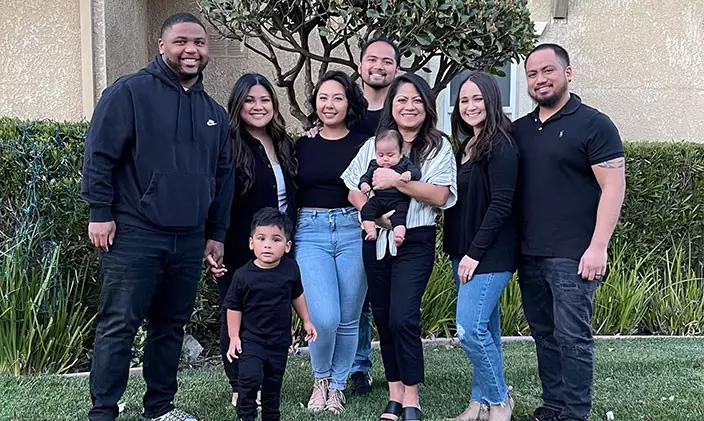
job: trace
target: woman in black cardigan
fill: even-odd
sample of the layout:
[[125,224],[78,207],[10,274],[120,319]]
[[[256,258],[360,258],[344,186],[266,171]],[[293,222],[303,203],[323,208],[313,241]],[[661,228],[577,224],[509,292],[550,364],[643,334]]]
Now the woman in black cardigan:
[[[223,265],[228,270],[217,279],[221,301],[226,296],[235,270],[255,257],[249,247],[250,227],[254,213],[265,207],[273,207],[285,212],[291,221],[295,221],[297,212],[295,179],[297,174],[298,163],[294,154],[294,143],[286,133],[284,120],[279,111],[279,103],[273,87],[265,77],[259,74],[250,73],[240,77],[235,84],[228,102],[228,109],[234,154],[236,181],[236,191],[231,212],[230,226],[226,236]],[[227,376],[233,392],[232,404],[236,406],[238,379],[237,359],[231,364],[226,357],[229,340],[224,310],[221,315],[220,348]]]
[[517,227],[513,215],[513,202],[518,166],[518,148],[509,133],[511,124],[503,112],[500,89],[494,77],[485,73],[475,72],[462,82],[451,119],[453,136],[462,145],[457,155],[458,171],[458,200],[455,206],[445,212],[444,249],[451,256],[458,290],[457,315],[457,335],[462,347],[474,366],[470,406],[455,421],[486,420],[497,421],[510,420],[514,404],[505,381],[502,362],[499,299],[516,268],[518,253]]

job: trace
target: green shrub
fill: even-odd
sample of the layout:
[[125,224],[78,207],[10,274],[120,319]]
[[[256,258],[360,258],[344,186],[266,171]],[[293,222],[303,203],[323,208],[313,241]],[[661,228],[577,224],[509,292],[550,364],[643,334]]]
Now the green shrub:
[[84,343],[90,340],[91,323],[96,307],[96,253],[88,243],[86,233],[87,208],[79,195],[85,124],[58,124],[50,122],[25,122],[2,118],[0,122],[0,247],[2,254],[2,310],[0,314],[1,343],[3,350],[0,354],[0,371],[13,374],[41,372],[59,373],[69,370],[84,353]]
[[[700,334],[704,331],[702,267],[704,260],[704,194],[704,145],[689,143],[639,142],[625,144],[627,163],[627,193],[621,220],[612,241],[611,274],[596,295],[594,325],[597,333],[624,333]],[[49,285],[77,285],[69,290],[25,290],[26,294],[42,292],[65,302],[66,320],[81,316],[84,324],[90,321],[97,307],[97,253],[88,241],[86,231],[89,210],[79,195],[86,123],[27,122],[0,117],[0,250],[10,250],[19,240],[31,238],[32,252],[24,257],[31,270],[27,275],[26,289],[49,276],[54,280]],[[441,252],[439,234],[436,265],[422,301],[422,329],[425,336],[449,336],[454,334],[456,294],[449,261]],[[186,329],[211,350],[218,336],[219,314],[217,290],[212,280],[203,280],[192,322]],[[529,334],[520,303],[520,291],[514,277],[501,298],[502,328],[505,335]],[[52,363],[51,370],[67,370],[70,364]],[[10,312],[6,306],[0,313],[0,322],[5,323]],[[90,348],[90,337],[82,337],[81,342]],[[7,364],[7,354],[2,354],[0,365]],[[36,366],[28,370],[42,370]]]
[[12,238],[23,225],[41,222],[38,236],[41,241],[49,241],[62,244],[60,264],[60,269],[74,268],[83,263],[86,255],[95,254],[87,239],[88,208],[79,195],[86,125],[81,123],[24,122],[0,117],[0,242]]
[[0,257],[0,341],[0,374],[10,374],[63,373],[72,368],[78,361],[84,350],[83,345],[92,322],[92,316],[81,302],[86,277],[85,264],[77,267],[70,274],[57,271],[60,264],[60,246],[54,245],[43,246],[37,243],[36,230],[12,242],[6,242]]
[[704,279],[693,269],[694,265],[693,256],[694,251],[692,242],[686,243],[681,242],[674,245],[664,253],[663,260],[666,267],[660,271],[657,285],[659,292],[652,301],[651,309],[646,318],[646,324],[651,332],[668,335],[704,335]]
[[521,295],[520,288],[517,281],[517,277],[515,273],[500,298],[501,320],[501,325],[502,335],[516,335],[523,336],[530,335],[529,327],[524,315],[521,299]]
[[704,145],[684,142],[638,142],[625,144],[627,184],[627,191],[620,221],[613,240],[614,245],[624,244],[628,246],[628,255],[624,256],[632,263],[641,257],[651,253],[661,256],[674,243],[679,243],[684,240],[691,241],[693,251],[691,260],[698,263],[695,270],[701,272],[704,259],[704,181]]
[[653,297],[658,292],[655,269],[649,264],[652,252],[645,256],[638,257],[635,264],[629,264],[626,255],[630,250],[626,247],[622,247],[612,250],[609,266],[609,272],[603,284],[599,288],[596,293],[594,305],[593,326],[595,332],[599,334],[633,334],[642,332],[644,328],[644,320]]
[[[432,336],[451,337],[454,333],[457,296],[457,291],[452,272],[452,266],[448,257],[443,253],[439,251],[436,254],[435,265],[421,302],[421,328],[424,336]],[[437,248],[441,250],[441,233],[439,233],[437,243]]]

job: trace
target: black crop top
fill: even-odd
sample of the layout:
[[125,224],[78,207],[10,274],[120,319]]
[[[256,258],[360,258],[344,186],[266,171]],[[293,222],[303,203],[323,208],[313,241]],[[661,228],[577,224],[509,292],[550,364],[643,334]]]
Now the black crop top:
[[296,149],[299,166],[298,174],[299,200],[299,207],[305,207],[331,209],[349,207],[348,195],[349,191],[340,177],[342,173],[348,166],[368,137],[355,131],[342,138],[334,140],[329,140],[318,135],[312,138],[304,137],[296,141]]

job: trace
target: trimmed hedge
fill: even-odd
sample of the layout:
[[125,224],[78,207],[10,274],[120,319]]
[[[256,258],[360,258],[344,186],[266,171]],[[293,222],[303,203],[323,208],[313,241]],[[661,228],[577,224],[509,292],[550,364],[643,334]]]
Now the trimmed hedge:
[[[654,251],[659,256],[673,245],[682,241],[691,241],[693,247],[692,261],[701,264],[704,260],[704,144],[680,142],[642,142],[625,144],[627,163],[627,192],[620,223],[617,227],[613,242],[628,246],[629,252],[636,252],[630,257],[635,258]],[[701,265],[696,271],[701,271]]]
[[75,268],[95,252],[88,242],[87,233],[88,208],[80,196],[80,185],[84,146],[84,138],[87,125],[83,123],[67,123],[61,124],[47,121],[25,122],[14,119],[0,118],[0,244],[17,237],[22,230],[36,226],[40,227],[42,240],[62,244],[61,262],[68,268]]
[[[65,243],[63,261],[66,265],[75,265],[91,251],[86,234],[87,208],[79,194],[86,123],[58,123],[47,121],[28,122],[0,117],[0,242],[12,237],[26,219],[34,223],[41,221],[46,222],[44,236],[46,240]],[[627,193],[621,219],[613,239],[615,243],[628,245],[634,256],[667,249],[680,240],[693,240],[693,262],[704,262],[704,165],[704,145],[684,142],[632,142],[625,145],[627,161]]]
[[[61,244],[60,272],[65,273],[84,267],[89,275],[82,301],[95,310],[97,286],[97,253],[87,240],[88,210],[79,193],[86,123],[57,123],[49,121],[30,122],[0,117],[0,248],[33,228],[39,229],[39,245]],[[684,243],[691,245],[691,261],[696,267],[685,268],[701,275],[704,255],[704,145],[682,142],[639,142],[626,144],[627,170],[627,195],[621,220],[612,243],[612,247],[628,251],[621,259],[632,263],[647,255],[661,256],[675,244]],[[193,321],[188,330],[207,346],[218,337],[217,293],[212,282],[202,284]],[[454,312],[453,303],[444,298],[452,288],[445,257],[439,256],[436,270],[428,290],[444,297],[424,297],[424,303],[435,306],[442,301],[444,312]],[[424,334],[450,334],[454,314],[436,314],[436,319],[423,321]],[[654,265],[664,268],[667,262],[662,259]],[[516,324],[522,322],[517,314]],[[426,315],[438,313],[425,311]]]

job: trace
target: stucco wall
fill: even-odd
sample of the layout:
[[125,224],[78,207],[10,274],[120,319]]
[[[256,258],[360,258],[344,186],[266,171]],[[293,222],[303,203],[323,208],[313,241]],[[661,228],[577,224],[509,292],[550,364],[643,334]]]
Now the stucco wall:
[[[549,22],[539,41],[558,43],[569,50],[574,70],[574,80],[570,90],[579,94],[586,103],[599,109],[612,117],[625,140],[683,140],[704,141],[704,12],[704,2],[685,0],[635,0],[569,1],[569,15],[565,21],[555,20],[550,16],[552,0],[530,0],[533,21]],[[522,71],[518,78],[519,115],[530,112],[534,105],[526,93],[525,76]]]
[[9,0],[0,0],[0,26],[4,35],[0,44],[5,58],[0,68],[0,115],[32,119],[50,118],[57,120],[80,120],[82,113],[81,90],[81,55],[79,2],[75,0],[27,0],[20,2]]
[[102,92],[108,84],[107,79],[106,46],[106,27],[105,4],[105,0],[91,0],[92,18],[92,31],[93,61],[93,71],[94,93],[96,103]]
[[148,2],[144,0],[104,0],[105,28],[106,79],[108,85],[113,84],[115,80],[123,75],[135,72],[146,64],[148,60]]

